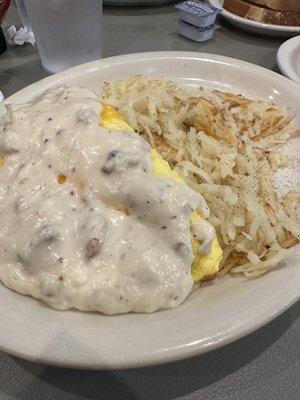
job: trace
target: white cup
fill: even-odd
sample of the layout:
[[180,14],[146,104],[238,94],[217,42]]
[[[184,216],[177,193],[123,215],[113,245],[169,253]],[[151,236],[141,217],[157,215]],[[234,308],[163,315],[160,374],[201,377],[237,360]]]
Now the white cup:
[[48,72],[55,73],[79,64],[101,58],[102,40],[102,0],[24,0],[25,5],[32,27],[43,66]]

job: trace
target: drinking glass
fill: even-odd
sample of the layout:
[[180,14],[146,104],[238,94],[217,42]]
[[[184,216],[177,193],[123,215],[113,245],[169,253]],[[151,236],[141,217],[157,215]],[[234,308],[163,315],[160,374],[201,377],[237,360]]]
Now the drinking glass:
[[58,72],[79,64],[101,58],[102,26],[102,0],[23,0],[26,10],[28,14],[35,37],[42,63],[45,69],[52,73]]

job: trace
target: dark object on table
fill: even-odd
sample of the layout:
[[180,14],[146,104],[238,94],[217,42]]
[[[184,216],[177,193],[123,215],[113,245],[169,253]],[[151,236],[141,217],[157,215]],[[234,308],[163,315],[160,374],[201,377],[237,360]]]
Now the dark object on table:
[[11,0],[0,0],[0,26],[4,18],[11,3]]
[[0,54],[1,54],[7,49],[5,37],[3,33],[3,31],[1,27],[1,24],[3,20],[10,5],[11,1],[12,0],[0,0]]
[[7,47],[6,44],[5,36],[4,36],[2,28],[0,26],[0,55],[5,51]]

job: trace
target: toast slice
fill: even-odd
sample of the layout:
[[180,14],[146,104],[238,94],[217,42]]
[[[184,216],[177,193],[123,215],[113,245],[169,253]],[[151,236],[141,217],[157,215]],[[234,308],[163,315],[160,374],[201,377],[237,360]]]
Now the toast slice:
[[[300,12],[294,11],[281,11],[272,9],[265,6],[254,4],[253,0],[249,1],[245,0],[224,0],[224,8],[232,13],[245,18],[256,21],[271,24],[289,26],[300,26]],[[273,0],[254,0],[257,1],[263,1],[268,2]]]
[[265,7],[275,10],[280,11],[293,11],[300,12],[300,0],[245,0],[247,1],[254,4]]

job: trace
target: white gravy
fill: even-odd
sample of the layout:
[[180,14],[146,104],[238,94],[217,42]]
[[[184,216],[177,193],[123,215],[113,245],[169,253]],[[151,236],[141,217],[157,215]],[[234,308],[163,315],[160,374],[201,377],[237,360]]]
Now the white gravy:
[[199,246],[197,250],[197,252],[201,253],[202,254],[206,254],[210,253],[215,235],[216,235],[214,227],[208,222],[203,219],[195,222],[191,225],[191,232],[195,240],[203,242]]
[[83,310],[95,310],[109,314],[133,312],[149,312],[178,306],[189,294],[193,284],[191,274],[192,253],[189,217],[192,211],[203,206],[201,196],[186,186],[153,175],[149,145],[138,136],[122,132],[112,132],[99,126],[101,106],[98,97],[88,89],[60,86],[49,90],[29,103],[8,106],[7,115],[0,124],[0,153],[5,163],[0,168],[0,279],[5,285],[18,292],[41,299],[56,309],[68,309],[73,307]]

